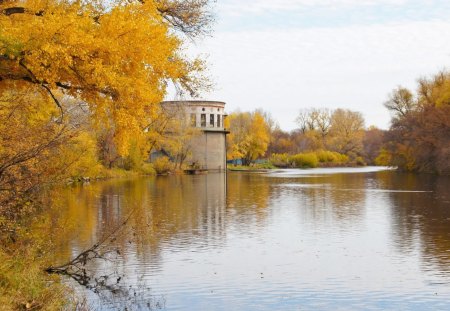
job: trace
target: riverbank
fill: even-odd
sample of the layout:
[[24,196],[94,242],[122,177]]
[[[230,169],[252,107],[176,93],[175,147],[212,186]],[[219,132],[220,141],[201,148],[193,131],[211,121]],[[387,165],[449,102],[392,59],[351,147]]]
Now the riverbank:
[[55,181],[49,185],[43,185],[31,196],[24,196],[24,201],[19,202],[23,207],[19,209],[20,212],[14,215],[0,215],[0,228],[2,233],[0,237],[0,310],[89,310],[85,308],[77,309],[80,304],[70,288],[62,284],[60,276],[48,274],[45,270],[54,263],[54,253],[57,247],[54,243],[55,238],[59,239],[67,234],[74,225],[74,220],[70,220],[63,217],[49,218],[50,214],[57,215],[60,208],[64,208],[65,204],[60,203],[61,189],[72,189],[71,185],[112,180],[131,179],[143,176],[156,176],[156,172],[151,165],[145,164],[140,170],[127,170],[119,168],[98,168],[94,176],[74,176]]
[[78,303],[72,289],[62,284],[59,276],[46,274],[45,269],[54,261],[55,243],[55,238],[65,237],[68,225],[66,221],[62,223],[56,218],[50,217],[53,208],[45,207],[50,201],[46,200],[45,204],[39,206],[36,210],[20,220],[12,226],[6,220],[2,220],[1,226],[10,226],[10,234],[0,237],[0,310],[86,310],[77,308]]
[[253,164],[249,166],[239,165],[227,165],[227,171],[239,171],[262,172],[267,172],[275,170],[284,169],[305,169],[326,168],[354,168],[369,167],[365,165],[358,165],[355,163],[320,163],[319,165],[312,167],[297,167],[275,166],[268,162],[261,164]]

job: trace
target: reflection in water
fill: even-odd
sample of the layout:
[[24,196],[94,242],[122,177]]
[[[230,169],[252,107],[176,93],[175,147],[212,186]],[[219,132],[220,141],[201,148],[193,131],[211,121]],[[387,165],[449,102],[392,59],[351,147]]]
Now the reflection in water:
[[107,234],[131,214],[129,222],[114,239],[110,239],[104,247],[108,260],[96,260],[89,264],[94,280],[104,286],[96,287],[96,292],[84,291],[94,306],[101,310],[119,309],[214,310],[255,310],[340,309],[450,309],[450,179],[406,174],[389,171],[347,169],[343,174],[336,170],[314,171],[285,170],[269,174],[240,173],[216,174],[197,176],[175,176],[129,180],[113,180],[65,189],[55,204],[61,205],[58,220],[67,226],[67,236],[61,236],[55,264],[63,263]]

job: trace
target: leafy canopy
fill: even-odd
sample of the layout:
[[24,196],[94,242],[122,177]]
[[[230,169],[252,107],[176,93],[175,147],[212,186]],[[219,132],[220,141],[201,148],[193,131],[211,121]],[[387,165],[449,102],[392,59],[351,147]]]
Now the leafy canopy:
[[162,101],[168,81],[173,81],[193,93],[201,82],[197,74],[203,65],[201,60],[188,60],[182,53],[182,41],[173,29],[180,29],[189,35],[199,34],[207,18],[202,13],[207,1],[167,1],[163,0],[143,1],[126,1],[122,0],[100,1],[44,0],[23,1],[0,0],[0,93],[12,87],[4,81],[16,81],[14,86],[19,88],[37,86],[39,91],[44,92],[59,110],[58,121],[63,122],[64,110],[60,101],[61,93],[88,103],[94,122],[98,127],[114,128],[114,139],[120,154],[126,155],[131,138],[136,139],[143,135],[149,119],[156,118],[157,104]]

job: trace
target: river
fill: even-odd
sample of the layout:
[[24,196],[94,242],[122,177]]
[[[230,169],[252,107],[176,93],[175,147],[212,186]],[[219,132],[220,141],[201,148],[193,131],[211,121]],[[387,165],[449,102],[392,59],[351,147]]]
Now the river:
[[369,167],[344,169],[280,170],[263,173],[236,172],[193,176],[152,177],[129,180],[111,180],[66,188],[60,191],[55,223],[64,222],[64,234],[58,233],[54,264],[62,264],[113,231],[117,230],[98,251],[103,256],[86,263],[87,288],[66,277],[78,293],[85,296],[89,305],[96,310],[383,310],[450,310],[450,178],[399,173],[395,171]]

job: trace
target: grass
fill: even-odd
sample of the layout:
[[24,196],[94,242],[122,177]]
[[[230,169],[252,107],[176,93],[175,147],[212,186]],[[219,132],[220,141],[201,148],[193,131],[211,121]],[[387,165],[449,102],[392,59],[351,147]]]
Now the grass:
[[250,166],[238,165],[229,164],[227,165],[227,169],[231,170],[240,171],[258,171],[263,170],[276,169],[276,168],[272,163],[268,162],[263,162],[265,163],[259,163],[251,164]]
[[39,258],[36,258],[32,252],[26,251],[21,254],[16,253],[10,254],[0,250],[0,310],[60,310],[69,305],[71,301],[66,299],[69,289],[65,288],[59,281],[58,277],[47,275],[44,271],[43,261]]
[[[75,294],[68,286],[62,284],[59,276],[46,274],[45,269],[54,263],[54,248],[53,237],[66,234],[69,226],[65,220],[64,225],[60,224],[58,219],[44,211],[49,201],[44,198],[41,204],[37,204],[29,210],[21,220],[0,218],[0,311],[21,310],[89,310],[84,305],[78,304]],[[49,191],[45,196],[52,195]]]

